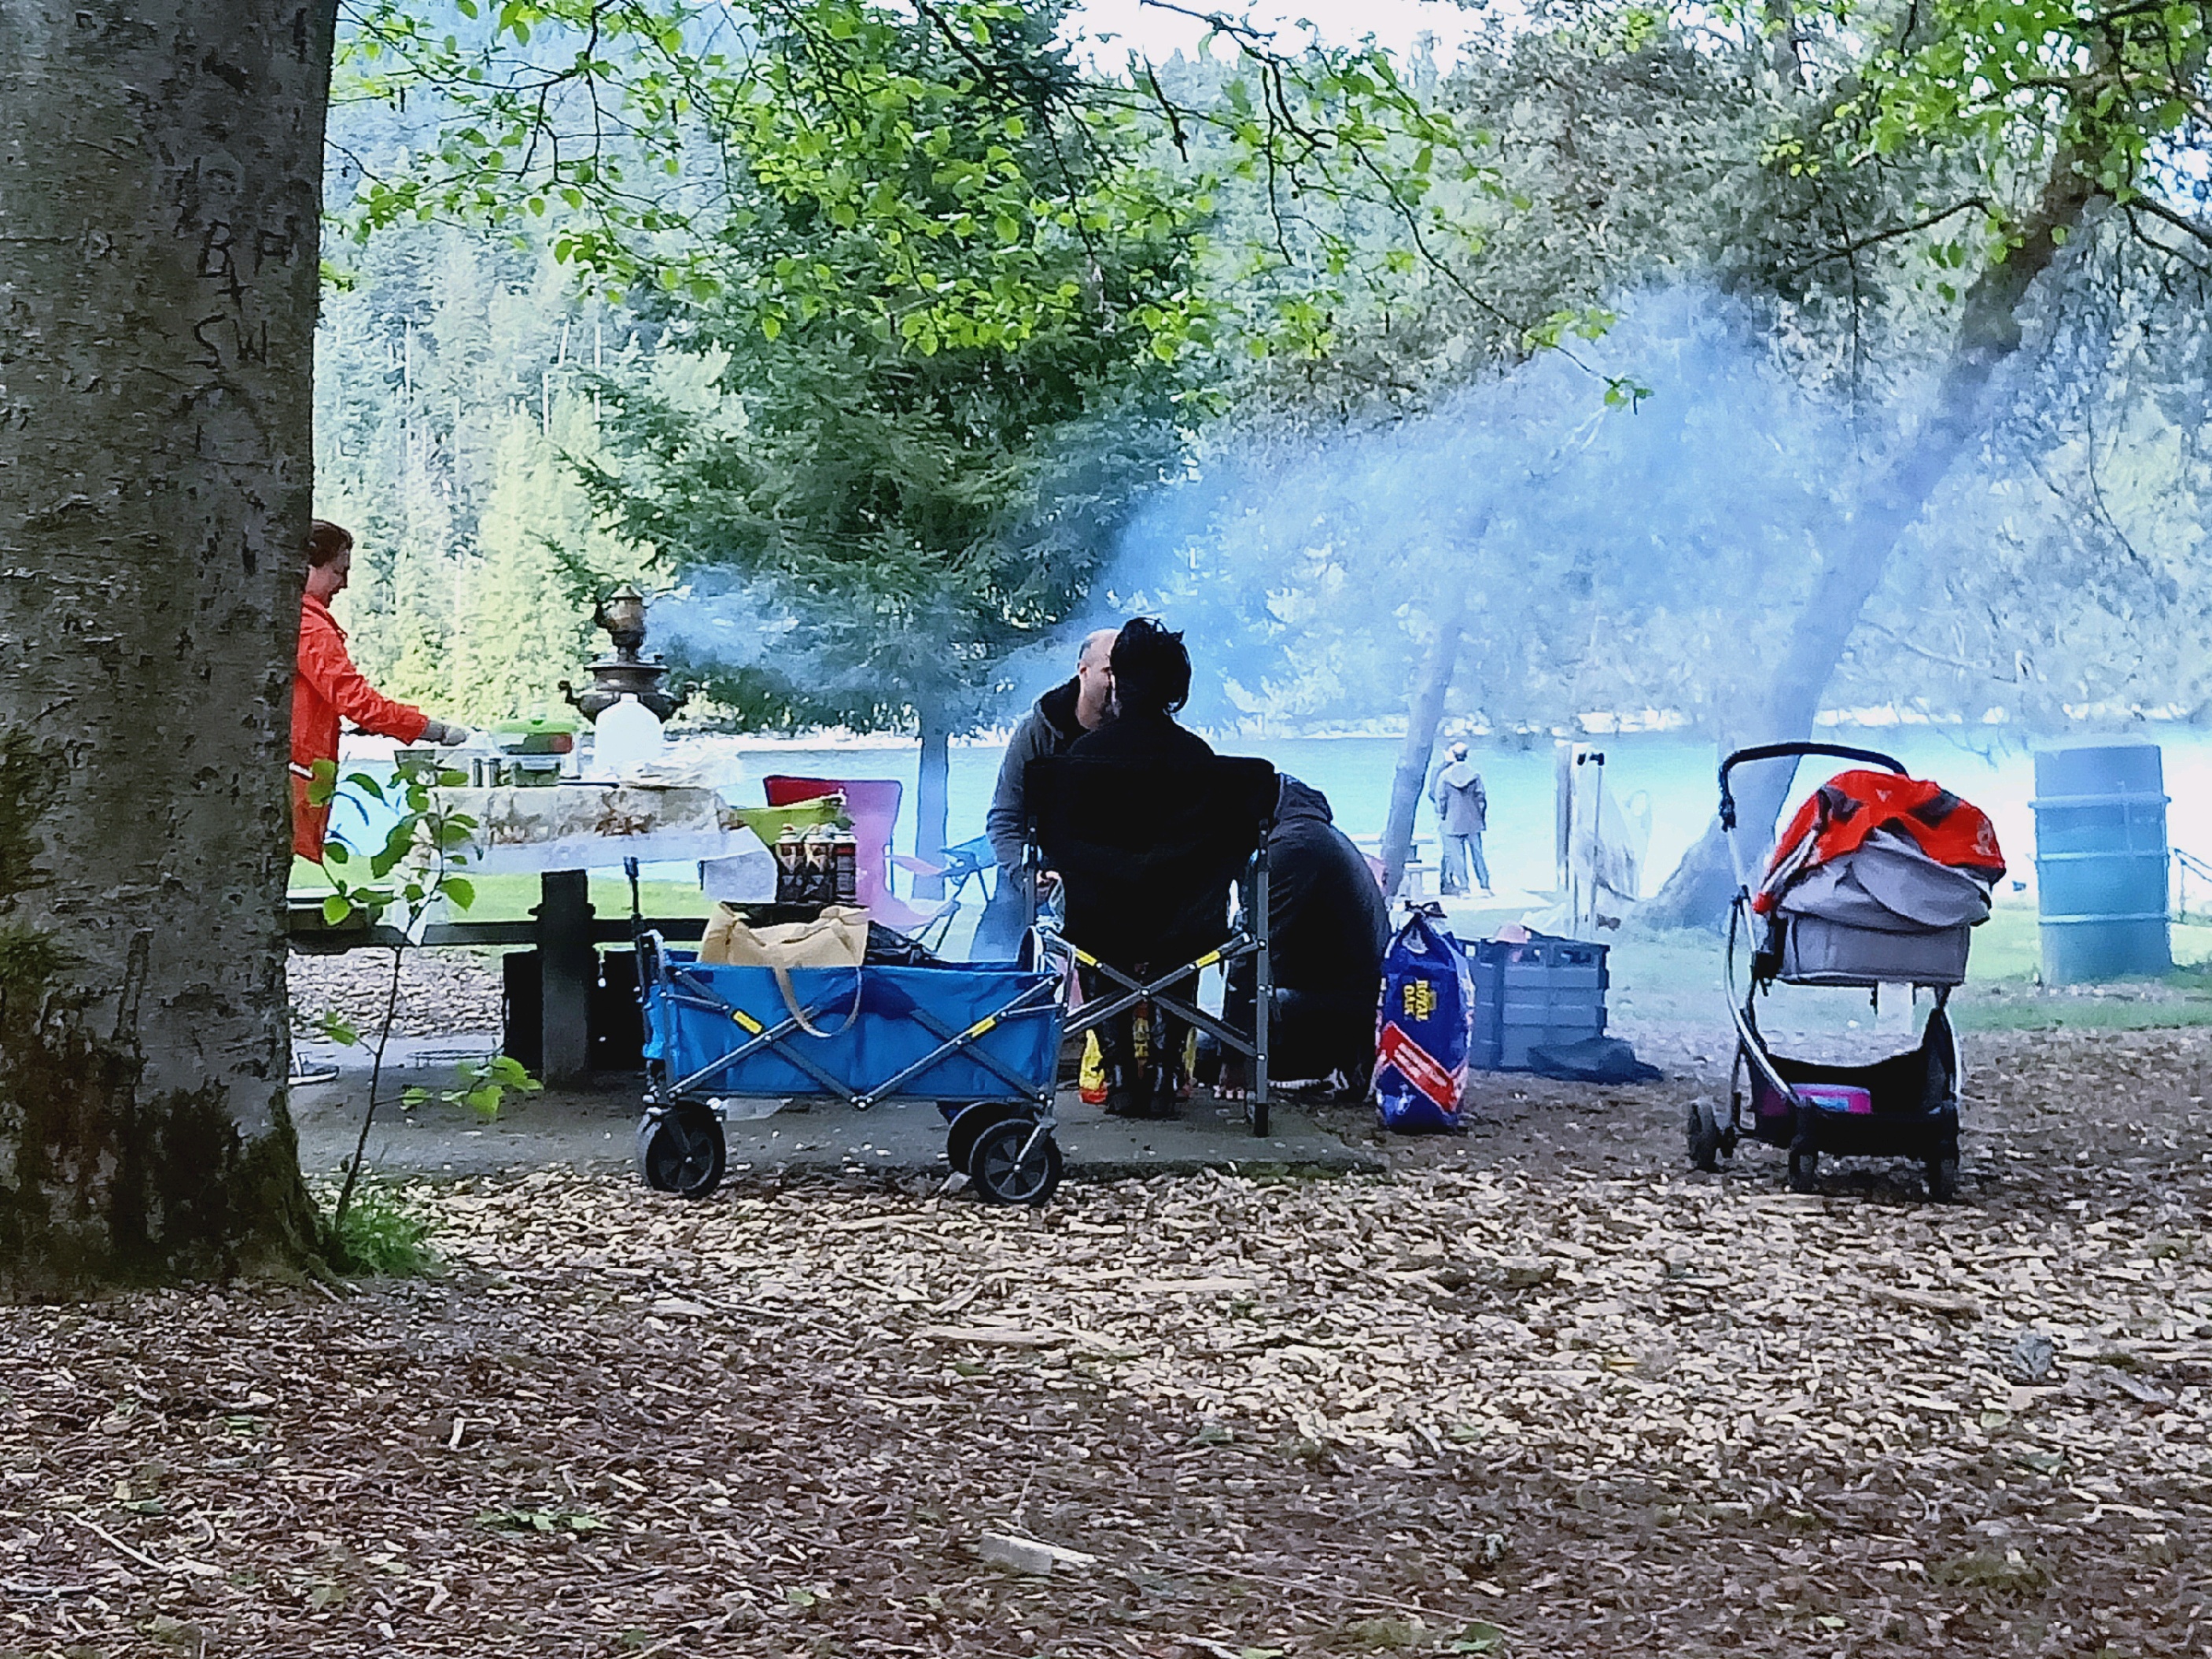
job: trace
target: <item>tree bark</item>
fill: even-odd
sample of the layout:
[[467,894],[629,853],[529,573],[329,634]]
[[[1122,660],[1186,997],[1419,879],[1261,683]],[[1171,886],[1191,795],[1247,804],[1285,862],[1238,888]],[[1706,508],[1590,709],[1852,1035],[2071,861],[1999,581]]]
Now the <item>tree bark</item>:
[[159,0],[131,8],[14,0],[0,9],[0,1289],[40,1295],[113,1278],[222,1273],[309,1249],[314,1230],[285,1099],[287,1035],[283,899],[288,869],[289,685],[311,490],[312,352],[319,284],[321,149],[335,7],[327,0]]
[[[921,718],[921,745],[917,783],[916,815],[914,847],[915,858],[933,862],[939,858],[945,843],[948,815],[950,725],[941,716],[925,710]],[[941,877],[917,876],[913,888],[916,896],[933,899],[942,897],[945,886]]]
[[1384,891],[1391,897],[1397,896],[1411,853],[1414,824],[1445,703],[1459,658],[1468,603],[1467,584],[1462,580],[1452,585],[1452,594],[1425,659],[1408,706],[1408,726],[1394,772],[1383,842]]
[[[1965,297],[1959,335],[1929,422],[1912,438],[1854,511],[1826,538],[1821,574],[1751,720],[1725,736],[1723,748],[1809,738],[1820,702],[1864,609],[1886,574],[1891,556],[1948,472],[1983,431],[1984,394],[2000,367],[2018,349],[2023,335],[2016,313],[2033,281],[2048,269],[2098,193],[2094,181],[2067,148],[2059,152],[2020,245],[2004,261],[1984,270]],[[1640,918],[1655,927],[1718,927],[1737,884],[1717,818],[1677,866]],[[1765,859],[1795,768],[1771,762],[1740,771],[1736,791],[1742,846],[1749,869]]]

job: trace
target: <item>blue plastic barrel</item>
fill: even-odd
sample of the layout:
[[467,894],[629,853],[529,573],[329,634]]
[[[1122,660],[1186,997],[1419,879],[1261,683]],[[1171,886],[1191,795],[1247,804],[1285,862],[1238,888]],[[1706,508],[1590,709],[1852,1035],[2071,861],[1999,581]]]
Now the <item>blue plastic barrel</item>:
[[2172,969],[2168,902],[2169,862],[2160,748],[2140,740],[2094,739],[2051,745],[2034,755],[2037,872],[2043,977],[2046,983],[2062,984],[2167,973]]

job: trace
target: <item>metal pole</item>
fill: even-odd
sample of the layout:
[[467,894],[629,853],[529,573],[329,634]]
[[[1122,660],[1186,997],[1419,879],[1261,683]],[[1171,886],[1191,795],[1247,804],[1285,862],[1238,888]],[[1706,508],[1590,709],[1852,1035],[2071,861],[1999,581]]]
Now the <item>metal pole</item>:
[[1254,907],[1255,1009],[1252,1130],[1256,1137],[1270,1133],[1269,1060],[1273,988],[1270,949],[1270,913],[1267,835],[1264,829],[1255,856]]

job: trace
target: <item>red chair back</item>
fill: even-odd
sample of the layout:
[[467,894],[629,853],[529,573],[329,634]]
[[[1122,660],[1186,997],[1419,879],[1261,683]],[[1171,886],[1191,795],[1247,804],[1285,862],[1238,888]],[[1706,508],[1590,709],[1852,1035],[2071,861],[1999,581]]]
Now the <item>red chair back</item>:
[[885,907],[885,901],[893,899],[890,877],[891,846],[903,791],[898,779],[834,780],[773,775],[763,778],[766,803],[771,806],[792,805],[842,792],[858,846],[857,898],[860,905],[872,910]]

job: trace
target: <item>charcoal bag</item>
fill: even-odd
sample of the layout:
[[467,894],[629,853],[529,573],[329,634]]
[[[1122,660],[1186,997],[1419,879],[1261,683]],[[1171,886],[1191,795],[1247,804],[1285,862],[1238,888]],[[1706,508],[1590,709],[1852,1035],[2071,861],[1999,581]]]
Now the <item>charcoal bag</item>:
[[1373,1091],[1379,1121],[1384,1128],[1406,1133],[1457,1129],[1462,1121],[1462,1098],[1474,1032],[1476,997],[1468,963],[1457,941],[1427,915],[1417,912],[1401,927],[1384,953]]

